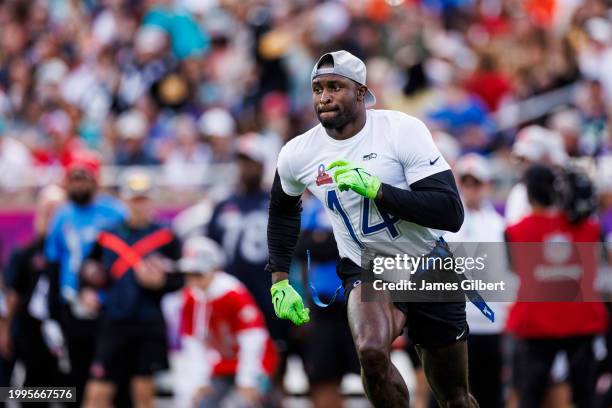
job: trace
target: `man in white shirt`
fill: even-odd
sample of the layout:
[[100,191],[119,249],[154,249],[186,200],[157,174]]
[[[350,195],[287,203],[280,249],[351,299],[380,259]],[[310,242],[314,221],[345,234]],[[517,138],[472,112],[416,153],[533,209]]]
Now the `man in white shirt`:
[[376,100],[365,85],[366,71],[364,63],[345,50],[322,55],[311,75],[314,105],[320,124],[287,143],[281,151],[272,192],[268,230],[269,263],[266,269],[272,274],[272,297],[276,315],[299,325],[309,321],[309,315],[298,293],[289,284],[287,273],[300,229],[300,196],[306,188],[324,204],[332,225],[341,258],[337,271],[344,285],[349,323],[362,368],[362,377],[368,398],[375,407],[403,407],[408,405],[409,397],[406,385],[389,358],[391,343],[407,326],[409,336],[417,346],[433,393],[441,406],[464,407],[479,406],[468,391],[465,302],[426,303],[393,302],[388,292],[384,301],[368,302],[362,300],[363,259],[364,251],[383,251],[417,257],[436,251],[451,254],[441,238],[442,231],[458,231],[463,220],[463,209],[450,168],[435,145],[426,126],[417,119],[396,111],[366,110]]
[[[506,251],[504,240],[505,223],[503,218],[495,209],[490,200],[491,169],[486,159],[475,153],[468,153],[459,159],[453,169],[458,178],[460,192],[465,210],[464,222],[459,232],[446,234],[445,238],[449,243],[463,246],[468,255],[474,257],[478,255],[468,252],[475,251],[486,253],[488,259],[495,259],[495,271],[487,271],[490,275],[494,274],[504,278],[504,282],[509,283],[513,278],[507,270]],[[470,330],[470,336],[468,340],[468,359],[470,367],[469,376],[472,393],[483,407],[503,407],[502,370],[502,336],[509,304],[505,302],[496,302],[489,305],[495,310],[495,322],[488,321],[476,308],[466,308],[466,315]],[[486,252],[476,249],[482,245]]]

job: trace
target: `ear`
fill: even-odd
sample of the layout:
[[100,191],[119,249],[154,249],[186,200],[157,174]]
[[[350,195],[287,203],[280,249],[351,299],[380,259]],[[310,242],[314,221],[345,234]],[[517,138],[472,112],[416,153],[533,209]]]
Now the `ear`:
[[367,87],[362,85],[359,85],[357,88],[357,97],[358,101],[362,101],[365,99],[365,95],[367,91]]

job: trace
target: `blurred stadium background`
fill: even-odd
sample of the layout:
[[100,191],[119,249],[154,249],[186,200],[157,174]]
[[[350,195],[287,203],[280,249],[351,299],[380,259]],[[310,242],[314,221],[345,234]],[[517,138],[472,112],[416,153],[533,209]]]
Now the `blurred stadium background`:
[[[539,160],[538,152],[553,139],[561,156],[585,169],[596,185],[603,224],[602,241],[612,244],[612,3],[608,0],[105,0],[1,0],[0,5],[0,259],[5,267],[12,250],[32,238],[37,192],[51,184],[62,185],[66,169],[84,149],[95,153],[101,161],[100,184],[105,192],[115,195],[126,171],[136,165],[154,174],[156,211],[182,239],[205,232],[215,205],[234,192],[240,182],[237,155],[241,145],[253,145],[264,154],[264,190],[271,184],[278,152],[284,143],[317,123],[312,107],[309,74],[321,53],[344,48],[367,62],[368,85],[378,97],[376,109],[396,109],[425,120],[446,160],[455,165],[466,153],[482,154],[488,167],[492,203],[503,216],[509,192],[521,177],[516,155],[516,140],[527,140],[521,155]],[[299,357],[293,356],[284,383],[294,406],[308,406],[306,395],[308,387]],[[402,350],[396,354],[413,390],[415,381],[411,365]],[[352,376],[343,387],[345,393],[361,395],[359,380]],[[598,383],[602,394],[612,385],[610,373]],[[160,382],[160,393],[172,393],[171,380]],[[265,225],[256,232],[258,240],[265,240]],[[348,406],[364,406],[359,397]],[[19,367],[12,381],[20,381]]]

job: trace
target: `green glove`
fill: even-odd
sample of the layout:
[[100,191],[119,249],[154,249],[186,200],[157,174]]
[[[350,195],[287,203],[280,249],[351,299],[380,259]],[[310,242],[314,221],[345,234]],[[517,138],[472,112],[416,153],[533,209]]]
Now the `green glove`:
[[333,177],[340,191],[346,191],[350,189],[363,196],[370,199],[375,199],[381,186],[381,182],[377,177],[370,174],[362,167],[356,164],[343,160],[336,160],[327,167],[327,171],[337,167]]
[[271,288],[272,300],[276,316],[282,319],[288,319],[298,326],[309,322],[309,309],[304,307],[303,301],[301,297],[289,283],[288,279],[284,279],[272,285]]

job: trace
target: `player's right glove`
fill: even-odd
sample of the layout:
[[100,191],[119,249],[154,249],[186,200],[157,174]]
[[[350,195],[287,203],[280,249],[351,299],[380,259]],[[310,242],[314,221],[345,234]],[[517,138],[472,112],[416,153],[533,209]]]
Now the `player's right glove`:
[[288,319],[296,325],[301,325],[309,322],[309,309],[304,307],[303,301],[301,297],[289,283],[288,279],[284,279],[272,285],[271,290],[272,300],[276,316],[282,319]]

